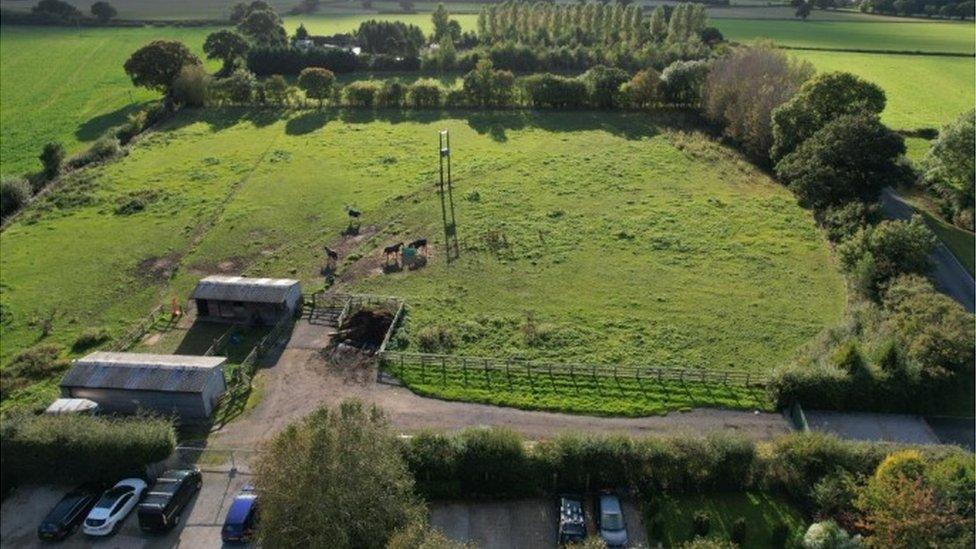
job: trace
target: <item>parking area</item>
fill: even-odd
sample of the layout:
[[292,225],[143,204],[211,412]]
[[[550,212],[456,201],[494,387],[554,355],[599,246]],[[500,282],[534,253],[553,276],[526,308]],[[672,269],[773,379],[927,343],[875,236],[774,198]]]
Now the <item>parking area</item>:
[[[535,498],[531,499],[491,501],[438,501],[430,504],[431,524],[451,539],[471,544],[480,549],[518,549],[557,548],[557,504],[554,498]],[[647,547],[646,530],[643,523],[641,512],[635,502],[623,499],[624,519],[630,541],[629,547]],[[592,504],[587,509],[587,520],[589,529],[593,534]]]
[[[64,547],[146,548],[216,548],[222,546],[220,532],[227,509],[238,490],[252,478],[249,474],[225,472],[204,472],[202,489],[182,514],[180,524],[167,534],[158,536],[143,533],[139,528],[135,510],[126,518],[121,529],[116,535],[105,538],[94,538],[85,536],[79,531],[58,545]],[[40,547],[51,547],[37,540],[36,528],[47,513],[71,487],[43,486],[24,486],[6,499],[0,507],[0,546],[13,548]]]
[[938,444],[941,440],[921,416],[897,414],[847,413],[816,410],[810,410],[805,413],[810,430],[833,433],[843,438],[866,441],[881,441],[920,444]]

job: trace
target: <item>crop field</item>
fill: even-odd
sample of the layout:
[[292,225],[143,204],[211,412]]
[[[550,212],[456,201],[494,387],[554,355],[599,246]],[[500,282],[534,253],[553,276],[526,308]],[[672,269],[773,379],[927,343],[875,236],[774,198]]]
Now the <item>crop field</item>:
[[[343,251],[338,280],[346,290],[403,296],[411,306],[397,345],[410,351],[418,348],[417,334],[426,326],[448,327],[456,338],[451,353],[736,370],[761,373],[789,358],[797,347],[840,317],[845,302],[841,278],[809,213],[797,207],[788,192],[727,149],[690,130],[681,117],[593,113],[481,113],[307,112],[288,115],[270,111],[211,110],[183,114],[146,138],[123,159],[79,173],[1,234],[0,284],[4,315],[0,353],[4,362],[23,349],[42,341],[67,346],[86,328],[101,325],[117,335],[157,304],[184,298],[200,276],[218,272],[301,278],[307,292],[322,287],[323,244]],[[462,258],[451,264],[444,262],[439,203],[435,193],[437,129],[451,129]],[[383,274],[381,246],[420,236],[433,240],[430,263],[420,270]],[[344,236],[347,204],[363,209],[362,228],[357,236]],[[128,215],[118,207],[138,196],[147,203],[144,210]],[[734,397],[694,395],[696,403],[733,404]],[[51,332],[44,338],[39,324],[50,318]],[[644,411],[662,410],[662,404],[646,401]],[[568,401],[568,408],[591,409],[583,402]]]
[[743,42],[764,38],[784,46],[835,49],[942,52],[965,54],[973,54],[976,35],[976,26],[971,22],[912,21],[894,22],[824,21],[723,19],[714,21],[715,26],[719,28],[727,39]]
[[882,87],[887,95],[887,105],[881,119],[894,129],[939,128],[976,104],[976,87],[973,83],[976,76],[976,60],[972,57],[951,57],[868,54],[840,52],[792,51],[792,55],[810,61],[819,72],[836,71],[852,72]]

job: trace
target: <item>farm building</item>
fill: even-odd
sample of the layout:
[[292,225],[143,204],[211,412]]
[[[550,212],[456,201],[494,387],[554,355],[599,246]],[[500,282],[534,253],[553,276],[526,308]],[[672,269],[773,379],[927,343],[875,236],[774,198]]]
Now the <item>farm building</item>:
[[250,278],[227,276],[210,276],[203,279],[198,283],[191,296],[195,300],[198,319],[233,322],[244,322],[254,324],[274,324],[284,317],[292,316],[301,305],[302,299],[300,281],[291,279]]
[[84,398],[96,403],[100,411],[110,413],[134,413],[139,410],[177,415],[181,420],[209,418],[217,401],[226,390],[223,369],[227,358],[208,356],[165,355],[117,352],[95,352],[75,361],[60,383],[62,396],[66,398]]

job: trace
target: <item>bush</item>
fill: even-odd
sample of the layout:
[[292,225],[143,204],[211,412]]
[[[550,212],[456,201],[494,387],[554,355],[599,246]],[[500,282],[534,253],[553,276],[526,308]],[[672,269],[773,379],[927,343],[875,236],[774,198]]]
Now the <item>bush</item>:
[[181,70],[173,82],[172,89],[173,98],[177,101],[187,106],[194,107],[201,107],[207,104],[209,100],[210,91],[211,77],[201,65],[186,65]]
[[349,84],[343,88],[343,92],[346,104],[356,107],[372,107],[381,88],[378,82],[366,80],[357,80]]
[[812,524],[804,535],[801,546],[805,549],[856,549],[862,546],[858,539],[852,539],[847,532],[843,529],[834,521],[829,520]]
[[871,278],[862,282],[869,291],[869,297],[876,297],[878,291],[892,279],[903,274],[926,274],[931,267],[929,256],[936,244],[936,239],[920,216],[914,216],[910,222],[895,220],[887,220],[862,230],[836,248],[842,267],[849,273],[854,273],[862,261],[869,259],[873,267],[866,275]]
[[549,73],[531,75],[521,79],[520,83],[531,105],[535,107],[568,108],[579,108],[586,104],[588,97],[586,85],[578,79],[560,76]]
[[826,475],[814,484],[810,492],[810,498],[816,510],[817,517],[834,519],[849,527],[854,525],[853,515],[854,509],[853,505],[859,488],[855,476],[843,469],[838,469]]
[[171,421],[152,417],[133,417],[122,419],[78,415],[38,416],[17,415],[3,418],[0,438],[3,484],[26,483],[75,484],[88,481],[115,482],[127,476],[143,476],[147,465],[168,458],[176,444],[175,430]]
[[327,69],[335,73],[346,73],[355,71],[358,66],[356,55],[343,49],[315,47],[304,50],[297,48],[279,46],[267,47],[251,47],[247,54],[246,65],[250,71],[259,76],[268,76],[273,74],[292,75],[297,75],[304,69],[311,67],[318,67]]
[[532,478],[532,468],[525,451],[522,438],[512,430],[505,428],[475,428],[462,431],[460,435],[461,447],[457,460],[457,469],[460,480],[461,493],[466,495],[509,496],[532,494],[536,485]]
[[5,218],[21,209],[30,200],[31,194],[31,187],[27,180],[21,177],[4,176],[0,182],[0,218]]
[[43,173],[47,179],[52,179],[59,174],[66,155],[63,145],[57,142],[49,142],[43,147],[42,152],[39,157],[43,167]]
[[841,242],[857,234],[859,230],[867,228],[880,220],[880,208],[877,202],[866,203],[858,201],[854,201],[840,206],[832,206],[819,210],[815,214],[818,222],[825,231],[829,240],[835,243]]
[[972,152],[976,144],[976,111],[971,110],[962,114],[955,120],[940,130],[938,137],[922,162],[923,180],[929,188],[942,202],[949,219],[957,225],[971,231],[973,230],[973,205],[976,200],[976,174]]
[[114,134],[111,130],[97,140],[86,150],[72,157],[66,164],[73,169],[77,169],[93,163],[110,159],[121,154],[123,150],[120,140]]
[[675,103],[690,105],[697,104],[701,101],[703,88],[709,69],[709,62],[698,60],[692,61],[676,61],[668,66],[660,75],[668,98]]
[[408,90],[408,87],[396,79],[385,80],[382,85],[381,89],[377,92],[376,101],[379,106],[386,107],[399,107],[405,102]]
[[111,336],[107,330],[103,328],[89,328],[76,338],[72,346],[73,351],[78,352],[86,350],[101,344],[111,339]]
[[67,360],[61,358],[62,349],[56,345],[48,344],[42,344],[27,349],[14,357],[0,372],[0,398],[6,398],[12,392],[23,388],[35,382],[48,379],[66,369],[69,365]]
[[619,106],[621,102],[621,86],[629,80],[629,75],[621,69],[599,65],[590,69],[579,78],[586,84],[590,102],[593,106],[606,109]]
[[643,108],[659,103],[663,98],[663,84],[660,79],[660,74],[652,68],[648,68],[638,72],[626,83],[621,88],[621,93],[626,99],[628,104],[633,107]]
[[417,343],[421,350],[425,352],[446,352],[451,350],[455,345],[455,338],[453,330],[450,327],[442,325],[427,326],[419,330],[417,336]]
[[407,99],[409,104],[414,107],[423,108],[434,108],[440,106],[444,92],[443,86],[435,80],[431,79],[421,79],[412,84],[409,88]]
[[696,537],[700,536],[702,537],[706,536],[709,532],[711,524],[711,518],[708,512],[699,510],[701,511],[696,511],[693,517],[693,523],[694,533]]

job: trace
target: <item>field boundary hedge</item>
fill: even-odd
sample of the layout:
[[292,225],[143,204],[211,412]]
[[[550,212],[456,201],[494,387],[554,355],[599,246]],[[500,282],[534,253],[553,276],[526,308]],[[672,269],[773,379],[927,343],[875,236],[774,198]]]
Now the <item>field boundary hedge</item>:
[[925,56],[950,57],[960,57],[967,58],[976,57],[976,52],[970,53],[935,51],[907,50],[892,50],[870,49],[848,48],[829,48],[809,46],[789,46],[776,44],[777,48],[786,50],[815,51],[849,53],[858,53],[888,55]]

